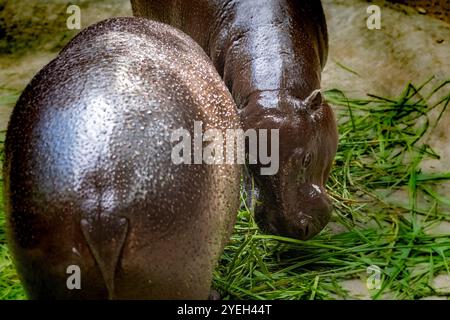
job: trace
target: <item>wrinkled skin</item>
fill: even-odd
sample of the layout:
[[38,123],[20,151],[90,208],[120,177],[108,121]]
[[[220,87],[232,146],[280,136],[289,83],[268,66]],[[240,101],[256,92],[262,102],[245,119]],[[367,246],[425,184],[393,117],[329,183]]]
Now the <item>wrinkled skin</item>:
[[[172,146],[171,131],[182,127],[193,135],[193,121],[203,121],[204,127],[223,129],[240,127],[236,106],[222,80],[201,48],[190,38],[172,27],[140,18],[129,17],[106,20],[84,30],[65,47],[60,54],[37,74],[23,92],[13,112],[8,128],[5,146],[4,179],[8,234],[8,241],[16,267],[29,297],[35,299],[204,299],[209,295],[213,269],[232,230],[239,203],[240,165],[176,165],[171,160]],[[65,283],[74,271],[65,272],[72,265],[80,267],[81,289],[70,290]]]
[[320,0],[202,0],[183,1],[171,0],[131,0],[134,14],[171,24],[185,32],[199,43],[212,60],[217,70],[224,80],[240,110],[241,123],[245,129],[279,129],[280,166],[278,173],[272,176],[260,176],[259,165],[249,165],[249,171],[255,179],[263,206],[256,209],[256,218],[261,228],[269,232],[300,239],[308,239],[317,234],[328,222],[332,211],[332,205],[324,187],[337,149],[337,129],[333,111],[316,90],[320,88],[320,77],[327,58],[327,33],[325,20]]

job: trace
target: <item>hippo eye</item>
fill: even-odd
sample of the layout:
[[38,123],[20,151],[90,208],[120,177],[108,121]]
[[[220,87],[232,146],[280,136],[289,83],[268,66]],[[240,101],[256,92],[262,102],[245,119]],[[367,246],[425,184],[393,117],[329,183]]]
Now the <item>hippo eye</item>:
[[305,168],[309,166],[311,162],[311,157],[310,153],[307,153],[304,158],[303,161],[303,167],[305,167]]

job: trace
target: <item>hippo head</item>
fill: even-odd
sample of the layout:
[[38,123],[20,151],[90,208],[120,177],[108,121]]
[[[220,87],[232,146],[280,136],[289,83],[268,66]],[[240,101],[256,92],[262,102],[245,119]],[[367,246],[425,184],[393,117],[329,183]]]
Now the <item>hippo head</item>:
[[[304,100],[291,97],[282,98],[268,94],[259,93],[245,110],[245,127],[278,129],[279,143],[278,147],[279,163],[278,171],[272,175],[265,175],[261,174],[262,163],[248,165],[253,174],[263,206],[256,206],[255,218],[258,224],[263,231],[283,236],[304,240],[312,237],[322,230],[329,220],[333,207],[329,197],[326,192],[325,187],[337,148],[338,136],[335,118],[332,109],[322,98],[320,90],[315,90]],[[272,148],[272,152],[276,152],[276,148]]]

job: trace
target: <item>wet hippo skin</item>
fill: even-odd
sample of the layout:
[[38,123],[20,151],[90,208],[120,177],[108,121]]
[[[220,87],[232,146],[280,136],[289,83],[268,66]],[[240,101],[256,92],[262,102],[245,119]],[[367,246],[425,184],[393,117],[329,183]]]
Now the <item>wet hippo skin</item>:
[[[228,90],[203,50],[190,38],[172,27],[140,18],[129,17],[106,20],[84,30],[65,47],[60,54],[37,74],[24,91],[15,107],[8,127],[5,152],[4,181],[9,243],[18,272],[30,298],[49,299],[178,299],[207,299],[210,289],[213,269],[231,232],[239,203],[239,185],[241,168],[237,165],[176,165],[171,160],[171,131],[183,127],[192,134],[194,121],[203,121],[203,128],[238,128],[240,124],[236,107]],[[81,290],[67,288],[68,267],[74,265],[81,269]]]
[[337,147],[337,131],[335,118],[332,109],[322,98],[320,87],[321,72],[327,58],[327,28],[320,1],[272,0],[194,0],[190,1],[168,0],[131,0],[134,14],[167,23],[185,32],[201,45],[224,80],[240,110],[241,123],[245,129],[279,129],[279,171],[276,175],[266,176],[260,174],[260,165],[249,165],[249,171],[254,178],[263,206],[256,208],[256,220],[264,231],[305,240],[317,234],[328,223],[332,210],[332,205],[324,187],[328,178]]

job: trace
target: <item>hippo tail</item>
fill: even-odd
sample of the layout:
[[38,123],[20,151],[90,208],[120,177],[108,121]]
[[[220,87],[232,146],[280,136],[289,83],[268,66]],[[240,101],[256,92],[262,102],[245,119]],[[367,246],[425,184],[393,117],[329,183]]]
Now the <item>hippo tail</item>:
[[96,263],[98,266],[103,277],[104,282],[108,292],[108,298],[112,300],[115,296],[115,285],[114,287],[115,276],[127,236],[129,225],[128,220],[123,217],[119,217],[112,215],[100,215],[93,218],[82,219],[80,223],[82,232]]

